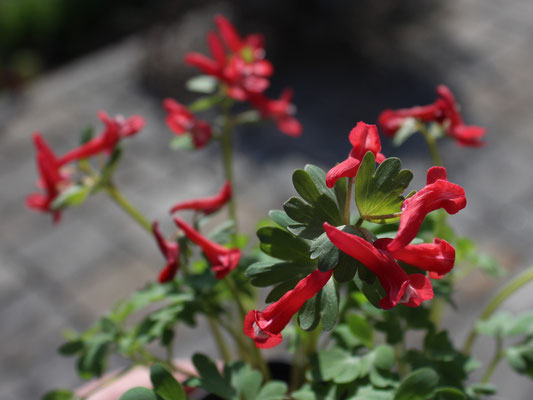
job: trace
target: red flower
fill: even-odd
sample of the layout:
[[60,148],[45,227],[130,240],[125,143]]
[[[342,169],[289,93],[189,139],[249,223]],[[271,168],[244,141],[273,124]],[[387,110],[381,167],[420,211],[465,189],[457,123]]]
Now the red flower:
[[33,137],[35,146],[37,151],[36,160],[40,178],[38,182],[38,186],[44,189],[45,193],[32,193],[26,197],[26,207],[34,209],[43,212],[51,212],[55,223],[59,222],[61,215],[60,211],[51,209],[51,204],[59,193],[62,188],[66,187],[69,183],[69,177],[61,173],[57,158],[51,149],[44,140],[40,133],[35,133]]
[[461,186],[447,181],[446,173],[446,169],[442,167],[431,167],[427,173],[427,185],[413,196],[405,200],[402,206],[402,213],[400,219],[400,223],[397,235],[387,246],[387,251],[396,252],[405,247],[415,238],[422,223],[427,214],[438,209],[443,208],[450,214],[455,214],[466,206],[466,199],[464,190]]
[[374,246],[382,250],[387,250],[395,259],[429,272],[430,279],[440,279],[445,275],[452,270],[455,260],[455,249],[446,241],[435,237],[433,243],[424,243],[413,245],[408,245],[395,251],[391,251],[386,247],[394,239],[386,238],[375,240]]
[[486,129],[478,126],[469,126],[465,125],[458,106],[454,97],[449,88],[444,85],[439,85],[436,90],[439,97],[433,104],[403,109],[394,110],[388,109],[383,111],[378,118],[378,122],[386,135],[393,136],[401,126],[406,118],[414,118],[424,122],[432,122],[445,123],[446,134],[456,140],[459,145],[464,146],[478,147],[486,144],[481,139],[486,132]]
[[446,131],[448,135],[456,139],[459,145],[466,146],[477,147],[485,145],[485,142],[481,141],[481,139],[486,132],[486,129],[478,126],[469,126],[465,125],[462,117],[459,111],[459,108],[453,95],[449,88],[444,85],[439,85],[437,88],[437,92],[440,97],[435,104],[438,104],[442,111],[444,119],[448,120],[449,124]]
[[200,211],[207,215],[213,213],[217,211],[227,203],[231,197],[231,185],[229,181],[222,186],[220,191],[217,195],[210,197],[196,199],[183,202],[177,204],[172,207],[170,211],[172,213],[176,212],[180,210],[189,209]]
[[158,281],[161,283],[167,282],[173,280],[178,270],[179,266],[179,247],[176,242],[172,242],[166,241],[162,235],[159,230],[158,222],[154,221],[152,226],[152,230],[157,243],[159,248],[161,252],[165,258],[167,263],[164,269],[159,273]]
[[335,246],[345,253],[359,261],[367,268],[376,275],[387,294],[384,298],[379,301],[379,305],[384,309],[389,309],[394,307],[399,303],[405,304],[406,306],[415,307],[419,306],[422,302],[433,298],[433,290],[429,278],[421,274],[414,274],[408,275],[400,266],[389,251],[376,247],[376,243],[373,245],[362,238],[355,235],[349,234],[338,229],[326,222],[323,226],[328,237]]
[[406,118],[414,118],[426,122],[438,120],[442,114],[442,112],[436,104],[431,104],[424,106],[416,106],[411,108],[407,108],[395,110],[389,109],[382,111],[378,118],[378,123],[386,135],[393,136],[403,123]]
[[295,288],[287,292],[277,301],[266,307],[263,311],[251,310],[246,316],[244,322],[244,333],[254,340],[256,347],[261,348],[271,348],[281,343],[282,339],[281,332],[290,321],[293,316],[304,304],[309,299],[315,296],[324,286],[329,280],[334,270],[323,272],[316,270],[300,281]]
[[144,127],[144,119],[140,116],[135,115],[125,120],[121,115],[111,119],[104,111],[99,111],[98,116],[105,125],[105,130],[96,137],[76,148],[68,152],[60,158],[59,163],[63,165],[73,161],[91,157],[102,152],[111,152],[122,138],[130,136],[136,133]]
[[201,248],[211,265],[212,269],[215,273],[215,276],[218,280],[223,278],[238,265],[241,255],[240,249],[229,249],[218,244],[206,238],[180,218],[175,217],[174,220],[178,227],[184,232],[188,239],[197,244]]
[[301,135],[302,131],[302,127],[299,121],[293,116],[296,112],[296,108],[291,102],[293,95],[292,89],[285,89],[278,100],[270,99],[262,94],[250,96],[249,100],[252,104],[260,113],[263,119],[271,119],[276,123],[280,131],[292,137],[297,137]]
[[378,164],[385,160],[385,156],[380,152],[381,145],[376,125],[369,125],[361,121],[350,131],[349,139],[353,147],[347,159],[329,170],[326,177],[326,183],[329,188],[333,187],[338,179],[345,177],[355,177],[359,168],[361,162],[365,154],[369,151],[373,153]]
[[[265,54],[262,36],[256,34],[241,38],[231,23],[224,17],[220,15],[215,17],[215,21],[223,41],[213,32],[208,33],[208,44],[213,60],[199,53],[188,53],[185,58],[185,62],[196,67],[207,74],[215,77],[227,85],[227,92],[230,97],[243,101],[247,99],[250,93],[262,93],[269,85],[268,78],[273,74],[273,68],[271,63],[263,58]],[[230,51],[227,55],[222,41]]]
[[163,107],[168,113],[166,118],[166,122],[171,131],[179,136],[189,133],[192,137],[195,148],[202,148],[208,143],[212,136],[212,127],[206,122],[197,118],[191,113],[187,107],[170,98],[166,98],[163,102]]

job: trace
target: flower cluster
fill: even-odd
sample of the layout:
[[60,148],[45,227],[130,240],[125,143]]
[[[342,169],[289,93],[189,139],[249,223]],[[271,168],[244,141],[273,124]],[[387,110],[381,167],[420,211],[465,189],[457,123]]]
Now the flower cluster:
[[[201,234],[195,229],[180,218],[176,217],[174,221],[177,226],[185,235],[189,240],[200,247],[208,260],[217,279],[222,279],[238,265],[242,253],[237,248],[229,249],[224,247],[210,240]],[[193,210],[204,215],[209,215],[219,210],[231,200],[231,184],[227,181],[216,196],[189,200],[177,204],[172,207],[170,211],[171,214],[183,210]],[[175,240],[169,242],[164,239],[158,229],[158,223],[156,220],[153,224],[152,231],[160,249],[167,262],[166,266],[160,273],[159,278],[159,282],[167,282],[173,280],[179,268],[179,246]]]
[[[356,227],[359,231],[358,235],[349,233],[324,221],[323,228],[331,243],[344,253],[360,262],[377,277],[386,294],[379,302],[379,306],[384,309],[394,308],[400,303],[410,307],[419,307],[423,301],[433,299],[434,293],[430,279],[439,279],[452,270],[455,262],[455,250],[451,244],[441,238],[434,238],[433,243],[410,244],[416,236],[427,214],[438,209],[443,209],[450,214],[455,214],[466,206],[466,198],[463,188],[447,180],[446,169],[442,167],[431,167],[427,173],[427,185],[417,193],[403,201],[398,232],[394,238],[382,238],[374,240],[365,229]],[[270,348],[280,343],[282,339],[281,332],[295,313],[327,283],[336,267],[332,266],[326,273],[316,270],[299,282],[296,287],[262,311],[253,310],[248,313],[244,323],[244,333],[253,339],[258,348]],[[376,126],[359,122],[351,132],[349,138],[353,147],[347,159],[330,170],[326,176],[326,187],[333,188],[338,180],[343,177],[355,178],[365,153],[371,152],[379,164],[386,159],[380,152],[381,146]],[[422,273],[407,273],[399,262],[405,263],[424,271],[429,271],[429,277]]]
[[277,125],[281,132],[294,137],[301,135],[302,131],[302,126],[294,116],[296,109],[291,103],[292,97],[292,90],[286,89],[281,95],[279,99],[271,99],[264,94],[265,90],[270,86],[269,78],[273,75],[274,69],[271,63],[265,59],[264,41],[262,35],[252,34],[242,38],[237,32],[234,27],[225,17],[219,15],[214,18],[219,34],[209,32],[207,39],[212,58],[199,53],[192,52],[187,54],[185,58],[186,63],[219,80],[225,93],[233,99],[240,101],[247,101],[266,119],[272,119]]
[[395,110],[389,109],[384,110],[378,118],[378,122],[386,135],[394,136],[407,118],[415,118],[423,123],[436,122],[442,125],[447,135],[454,139],[460,146],[478,147],[486,144],[481,139],[486,134],[486,129],[478,126],[470,126],[465,124],[454,96],[448,87],[444,85],[439,85],[436,90],[438,97],[434,103],[427,105]]
[[36,157],[38,170],[41,178],[37,185],[44,190],[45,194],[37,193],[28,195],[26,199],[26,206],[39,211],[52,213],[54,221],[59,222],[61,211],[53,208],[52,204],[59,194],[73,183],[68,172],[67,164],[76,161],[89,158],[102,153],[111,153],[121,139],[132,136],[141,130],[145,123],[143,118],[137,115],[124,119],[121,115],[111,119],[106,112],[100,111],[98,115],[100,119],[105,125],[105,129],[97,136],[61,156],[57,157],[39,133],[34,133],[34,142],[37,152]]

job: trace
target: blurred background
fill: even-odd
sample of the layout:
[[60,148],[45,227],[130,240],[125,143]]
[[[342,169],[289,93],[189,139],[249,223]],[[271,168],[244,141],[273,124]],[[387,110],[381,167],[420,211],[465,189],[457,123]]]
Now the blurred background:
[[[81,207],[67,210],[61,223],[53,227],[49,217],[25,210],[24,197],[33,190],[37,175],[30,134],[39,130],[59,154],[77,145],[80,131],[90,123],[100,127],[96,115],[100,108],[112,114],[143,114],[148,126],[126,145],[127,152],[117,171],[117,185],[149,218],[165,220],[169,206],[183,199],[215,193],[223,179],[216,144],[197,152],[173,152],[167,146],[172,135],[165,125],[161,101],[167,95],[188,103],[194,96],[184,91],[184,82],[198,72],[182,63],[186,51],[206,51],[205,36],[216,13],[228,15],[241,33],[262,32],[266,37],[267,56],[276,68],[269,95],[277,96],[285,86],[292,86],[304,135],[298,140],[282,135],[272,123],[240,130],[237,136],[236,174],[240,217],[246,232],[253,234],[255,221],[281,205],[292,194],[291,171],[311,162],[328,169],[349,153],[348,133],[359,119],[374,124],[381,109],[432,103],[436,84],[445,83],[456,95],[467,123],[488,127],[487,146],[480,149],[460,148],[450,141],[440,145],[450,180],[465,186],[469,206],[451,220],[460,235],[470,235],[509,271],[508,277],[495,281],[475,272],[463,282],[455,299],[461,310],[444,315],[456,343],[462,343],[470,325],[495,288],[530,265],[533,253],[533,210],[531,111],[533,104],[533,3],[527,0],[450,0],[446,1],[300,0],[183,1],[161,0],[0,0],[0,204],[2,211],[0,233],[0,398],[37,398],[50,388],[79,386],[72,361],[56,354],[64,328],[85,330],[93,320],[130,291],[154,279],[163,262],[154,242],[103,195],[96,196]],[[402,157],[403,165],[415,171],[412,188],[421,188],[431,161],[422,139],[415,136],[399,149],[383,138],[385,155]],[[493,377],[503,399],[530,399],[533,385],[527,378],[516,376],[503,361]],[[186,329],[178,331],[177,351],[179,356],[212,349],[211,343]],[[531,289],[524,289],[505,304],[507,310],[516,311],[532,308]],[[480,340],[475,353],[484,360],[492,354],[491,340]],[[169,220],[162,225],[170,232]]]

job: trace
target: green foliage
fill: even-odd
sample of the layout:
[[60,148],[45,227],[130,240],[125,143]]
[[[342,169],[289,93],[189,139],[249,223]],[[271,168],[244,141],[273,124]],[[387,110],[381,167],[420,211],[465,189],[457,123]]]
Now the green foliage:
[[401,211],[401,207],[405,199],[402,195],[414,176],[410,170],[401,170],[401,163],[399,159],[395,158],[389,158],[382,162],[379,167],[375,170],[375,157],[371,152],[367,152],[362,161],[358,171],[355,182],[355,201],[361,217],[367,220],[377,223],[389,223],[397,221],[400,217],[384,217]]
[[196,353],[193,357],[193,362],[199,376],[187,380],[186,385],[193,387],[200,387],[226,400],[283,400],[287,391],[287,385],[282,382],[273,380],[262,386],[263,382],[263,377],[259,371],[253,369],[248,365],[243,362],[234,362],[225,365],[223,374],[220,373],[213,361],[204,355]]
[[42,400],[82,400],[72,392],[70,390],[64,389],[57,389],[47,393],[43,396]]
[[394,400],[427,400],[436,388],[439,381],[439,376],[432,368],[422,368],[412,372],[403,380],[398,388],[394,397]]
[[176,380],[170,371],[160,364],[152,364],[150,371],[150,378],[152,383],[153,389],[150,389],[142,387],[136,387],[129,390],[122,395],[119,400],[186,400],[187,397],[183,388]]
[[86,185],[80,185],[76,184],[70,186],[66,189],[61,192],[53,201],[51,205],[51,209],[58,210],[70,206],[77,206],[82,204],[86,199],[91,191],[91,187]]
[[191,151],[195,149],[195,146],[192,137],[190,133],[185,133],[183,134],[174,136],[170,141],[169,144],[170,149],[175,150],[186,150]]

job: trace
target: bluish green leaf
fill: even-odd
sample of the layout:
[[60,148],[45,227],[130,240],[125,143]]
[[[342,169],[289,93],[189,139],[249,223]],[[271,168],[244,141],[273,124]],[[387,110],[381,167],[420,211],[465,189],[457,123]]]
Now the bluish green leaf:
[[190,91],[196,93],[209,94],[213,93],[216,89],[218,85],[217,79],[211,76],[207,75],[200,75],[191,78],[185,82],[185,87]]
[[339,309],[339,299],[337,289],[336,289],[334,280],[330,279],[320,292],[320,313],[322,324],[322,328],[324,331],[328,331],[332,330],[335,326],[337,322]]
[[354,336],[356,336],[365,346],[369,348],[373,346],[373,328],[366,319],[356,314],[350,314],[346,319],[347,324]]
[[143,387],[136,387],[129,390],[122,395],[118,400],[162,400],[156,394],[153,390]]
[[150,371],[150,377],[156,394],[163,400],[186,400],[186,394],[182,387],[176,380],[169,370],[160,364],[152,364]]
[[439,377],[433,369],[429,368],[422,368],[412,372],[403,380],[398,388],[394,397],[394,400],[427,400],[430,395],[431,395],[438,385]]

